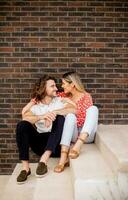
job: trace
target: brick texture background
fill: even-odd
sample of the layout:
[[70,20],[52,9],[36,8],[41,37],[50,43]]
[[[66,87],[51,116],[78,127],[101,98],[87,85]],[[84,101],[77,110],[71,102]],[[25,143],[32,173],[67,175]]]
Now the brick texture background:
[[[10,174],[18,160],[18,154],[15,139],[15,130],[16,124],[21,118],[21,108],[29,101],[31,89],[35,80],[43,74],[56,75],[57,79],[65,72],[69,70],[76,70],[80,75],[85,85],[86,90],[91,92],[95,103],[100,108],[100,118],[99,123],[110,124],[128,124],[128,42],[128,2],[123,0],[122,1],[116,0],[113,1],[109,0],[104,1],[100,0],[83,0],[79,1],[61,0],[10,0],[0,0],[0,174]],[[38,158],[31,153],[31,161],[36,161]]]

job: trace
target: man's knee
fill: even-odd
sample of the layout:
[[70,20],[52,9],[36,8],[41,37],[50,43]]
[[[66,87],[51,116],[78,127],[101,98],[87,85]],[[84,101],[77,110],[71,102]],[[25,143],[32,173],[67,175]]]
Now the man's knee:
[[58,115],[57,114],[56,119],[55,121],[62,122],[66,121],[65,120],[64,116],[62,115]]
[[20,131],[19,130],[21,131],[25,129],[27,128],[25,127],[31,126],[31,123],[27,121],[23,120],[21,121],[17,124],[16,131]]
[[57,115],[55,121],[53,121],[53,127],[56,128],[54,127],[59,127],[59,128],[63,127],[65,119],[66,118],[62,115]]

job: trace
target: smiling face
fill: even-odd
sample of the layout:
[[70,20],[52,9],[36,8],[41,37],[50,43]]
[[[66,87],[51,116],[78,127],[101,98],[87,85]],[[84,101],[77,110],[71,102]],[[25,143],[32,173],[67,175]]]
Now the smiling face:
[[55,97],[57,94],[56,93],[58,89],[57,90],[56,84],[54,80],[48,80],[46,83],[46,95],[50,97]]
[[66,93],[71,93],[72,90],[74,86],[75,85],[71,82],[69,82],[64,79],[62,79],[62,83],[61,87],[63,88],[65,93],[68,94]]

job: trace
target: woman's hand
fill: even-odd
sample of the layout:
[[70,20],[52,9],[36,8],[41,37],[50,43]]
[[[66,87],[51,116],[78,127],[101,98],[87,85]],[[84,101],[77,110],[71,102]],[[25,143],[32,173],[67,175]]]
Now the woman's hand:
[[34,97],[33,99],[31,99],[29,103],[22,109],[22,117],[24,117],[24,114],[30,111],[31,107],[36,104],[37,104],[37,102]]
[[34,104],[33,105],[38,103],[36,99],[34,98],[30,100],[30,103]]

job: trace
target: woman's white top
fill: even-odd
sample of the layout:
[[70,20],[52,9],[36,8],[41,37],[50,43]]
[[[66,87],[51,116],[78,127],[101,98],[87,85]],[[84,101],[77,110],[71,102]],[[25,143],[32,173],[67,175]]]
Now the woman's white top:
[[[32,106],[30,110],[31,110],[31,112],[35,115],[43,115],[47,113],[48,112],[52,112],[52,111],[64,108],[64,104],[65,106],[64,102],[63,102],[61,97],[54,97],[51,102],[51,103],[47,105],[48,104],[45,104],[41,103],[41,102]],[[46,132],[50,132],[52,128],[52,124],[48,127],[45,126],[45,121],[43,120],[39,120],[41,121],[37,121],[35,124],[36,128],[37,126],[37,131],[40,133]]]

